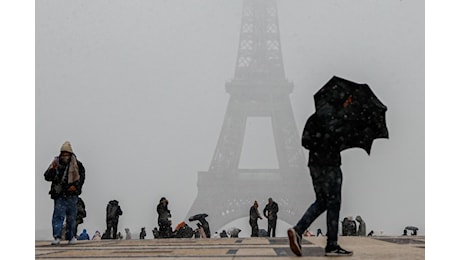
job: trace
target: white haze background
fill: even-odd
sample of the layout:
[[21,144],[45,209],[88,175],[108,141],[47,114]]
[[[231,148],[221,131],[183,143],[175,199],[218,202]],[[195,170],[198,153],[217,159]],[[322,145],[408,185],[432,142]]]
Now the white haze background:
[[[129,227],[135,238],[143,225],[148,230],[147,238],[152,238],[151,230],[157,225],[156,205],[162,196],[169,198],[173,225],[189,217],[187,213],[197,194],[197,172],[208,169],[220,133],[228,98],[223,85],[233,77],[238,46],[243,0],[204,0],[58,1],[43,0],[36,2],[35,120],[35,239],[51,239],[51,219],[53,203],[48,194],[50,183],[44,180],[43,173],[65,140],[70,141],[78,158],[86,167],[86,180],[82,194],[88,215],[79,229],[86,228],[91,235],[105,229],[105,206],[110,199],[117,199],[125,213],[120,217],[119,230]],[[357,0],[353,1],[325,0],[308,1],[288,0],[277,2],[283,56],[286,76],[295,86],[290,98],[300,134],[307,118],[314,111],[313,94],[334,75],[369,85],[388,109],[386,116],[390,139],[375,140],[370,157],[362,150],[353,149],[342,152],[343,187],[341,217],[361,215],[367,224],[367,229],[387,235],[400,235],[406,225],[418,226],[422,235],[425,231],[425,161],[424,2],[416,0]],[[264,153],[274,145],[267,142],[267,147],[243,147],[255,152],[243,160],[262,166],[270,155]],[[324,214],[311,227],[326,230]],[[307,208],[314,198],[302,198]],[[267,220],[259,221],[261,228],[265,228]],[[244,220],[240,229],[250,229]],[[286,231],[278,229],[278,234],[284,236]]]

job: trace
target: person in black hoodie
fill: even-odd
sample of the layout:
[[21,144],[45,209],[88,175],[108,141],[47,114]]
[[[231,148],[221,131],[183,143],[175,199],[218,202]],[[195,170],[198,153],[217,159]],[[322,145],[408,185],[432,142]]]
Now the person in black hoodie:
[[106,239],[112,238],[113,239],[117,239],[117,231],[119,216],[123,214],[123,211],[122,211],[118,201],[116,200],[112,200],[107,204],[106,211],[106,222],[107,228],[104,234],[103,238]]
[[54,202],[54,207],[52,219],[52,225],[54,241],[53,240],[52,245],[59,245],[62,238],[62,231],[64,220],[65,218],[68,231],[65,240],[69,240],[69,244],[75,243],[75,237],[77,210],[77,205],[78,195],[81,194],[83,185],[85,180],[85,169],[82,163],[78,161],[74,153],[70,142],[66,141],[61,147],[59,156],[55,157],[45,172],[44,175],[45,180],[51,182],[51,187],[49,193]]
[[159,204],[157,206],[158,219],[159,231],[159,237],[162,238],[167,238],[171,237],[172,233],[171,222],[171,214],[169,209],[168,208],[168,200],[164,197],[163,196],[160,200]]
[[343,178],[341,168],[341,140],[347,137],[342,135],[343,126],[343,122],[347,116],[344,108],[348,107],[352,102],[352,96],[347,96],[337,91],[337,94],[330,97],[330,102],[324,104],[319,107],[313,116],[309,118],[302,134],[302,146],[309,150],[309,156],[308,165],[316,198],[314,203],[312,203],[294,227],[288,229],[289,244],[292,252],[298,256],[302,255],[301,243],[302,239],[302,235],[321,214],[326,211],[327,231],[327,240],[325,251],[325,256],[352,256],[353,252],[342,248],[338,243],[338,234],[339,216],[341,205],[341,191]]

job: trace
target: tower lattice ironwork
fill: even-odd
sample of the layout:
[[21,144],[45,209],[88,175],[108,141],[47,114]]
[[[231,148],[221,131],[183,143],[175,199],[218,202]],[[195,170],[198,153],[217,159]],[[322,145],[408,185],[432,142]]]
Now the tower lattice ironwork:
[[[254,200],[258,200],[261,212],[269,196],[279,204],[278,218],[292,225],[300,218],[307,206],[309,200],[313,195],[311,183],[306,163],[294,117],[289,96],[293,89],[293,84],[286,79],[283,64],[276,0],[244,0],[239,45],[234,78],[225,87],[230,96],[222,128],[209,170],[198,173],[198,194],[186,217],[201,213],[207,213],[212,234],[232,221],[247,217]],[[279,169],[243,169],[239,168],[247,119],[251,117],[265,117],[271,119],[277,158]]]

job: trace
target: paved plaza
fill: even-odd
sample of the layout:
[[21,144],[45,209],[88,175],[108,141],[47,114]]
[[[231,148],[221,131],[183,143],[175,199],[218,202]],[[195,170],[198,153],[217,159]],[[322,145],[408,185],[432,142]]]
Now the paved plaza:
[[[50,241],[35,241],[35,259],[76,259],[80,258],[91,259],[268,259],[272,258],[283,259],[298,259],[290,250],[287,237],[273,238],[265,238],[223,238],[201,239],[167,239],[123,240],[79,241],[73,245],[68,245],[66,240],[60,246],[52,246]],[[345,259],[425,259],[425,236],[393,237],[379,236],[381,237],[339,237],[340,246],[354,251],[354,255]],[[303,259],[325,259],[324,253],[325,237],[304,237],[302,243]]]

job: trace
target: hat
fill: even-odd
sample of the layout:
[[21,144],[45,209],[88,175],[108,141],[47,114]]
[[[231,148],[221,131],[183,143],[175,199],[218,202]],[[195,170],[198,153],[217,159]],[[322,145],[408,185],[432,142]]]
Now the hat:
[[65,141],[63,145],[61,147],[60,152],[68,152],[73,154],[73,151],[71,145],[69,141]]

